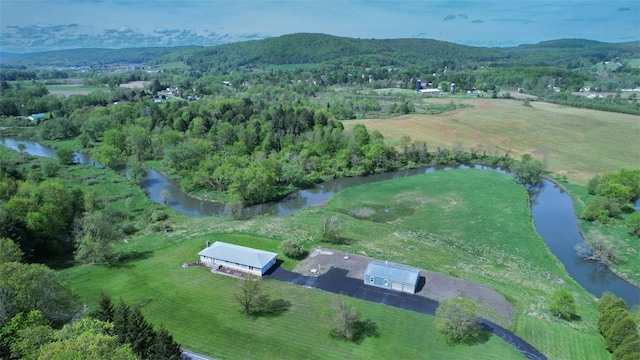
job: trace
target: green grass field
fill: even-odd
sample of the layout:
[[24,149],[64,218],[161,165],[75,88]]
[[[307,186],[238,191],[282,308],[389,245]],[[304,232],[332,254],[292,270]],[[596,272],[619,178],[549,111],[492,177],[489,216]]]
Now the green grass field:
[[[201,267],[181,268],[181,263],[194,261],[205,240],[222,240],[270,250],[277,250],[278,240],[240,234],[219,235],[192,237],[173,246],[159,249],[150,253],[139,253],[140,258],[113,267],[95,266],[76,267],[62,272],[62,276],[89,304],[95,304],[102,290],[116,299],[121,296],[126,302],[143,305],[143,313],[154,324],[164,324],[184,347],[220,358],[237,359],[316,359],[374,358],[432,359],[522,359],[521,355],[499,338],[492,336],[488,342],[477,346],[450,346],[434,331],[432,317],[353,299],[347,301],[358,308],[363,318],[373,320],[379,328],[380,337],[366,339],[359,345],[331,339],[328,334],[327,319],[331,313],[331,304],[339,295],[273,281],[266,281],[262,284],[274,299],[285,299],[291,303],[289,310],[278,317],[248,318],[241,314],[239,306],[233,301],[232,290],[239,280],[221,275],[215,275]],[[133,248],[145,248],[163,235],[154,234],[131,242]]]
[[[476,148],[481,152],[503,154],[508,150],[515,158],[526,152],[547,162],[548,170],[557,175],[566,175],[571,182],[583,185],[593,176],[607,172],[614,172],[622,168],[636,168],[640,166],[640,148],[635,145],[640,135],[640,121],[637,116],[586,109],[575,108],[540,102],[532,102],[529,108],[519,101],[499,99],[469,99],[459,98],[454,101],[474,107],[436,115],[409,115],[388,119],[371,119],[343,121],[345,128],[350,129],[356,124],[364,124],[369,131],[376,130],[381,132],[389,144],[397,145],[402,136],[410,136],[412,140],[426,141],[429,150],[433,151],[438,147],[451,148],[459,143],[466,149]],[[423,100],[435,104],[451,102],[451,98],[434,98]]]
[[[253,358],[255,349],[266,347],[284,353],[283,358],[344,358],[384,358],[399,354],[406,358],[480,358],[486,354],[488,358],[515,358],[503,341],[494,339],[478,347],[447,346],[432,328],[432,318],[384,306],[353,300],[365,317],[375,320],[382,334],[380,338],[369,338],[359,345],[336,342],[326,336],[324,320],[334,295],[274,282],[266,282],[274,297],[286,299],[293,304],[291,310],[279,317],[247,320],[240,315],[229,294],[235,283],[233,279],[215,275],[198,268],[182,269],[181,263],[195,261],[206,240],[223,240],[275,251],[280,239],[301,239],[309,249],[320,244],[314,240],[322,217],[339,215],[342,234],[353,242],[335,249],[391,260],[457,276],[492,286],[516,305],[516,319],[511,329],[554,359],[608,359],[603,340],[597,332],[594,299],[565,274],[562,267],[532,230],[525,189],[505,176],[487,171],[462,170],[442,172],[350,188],[338,194],[324,207],[312,207],[285,218],[262,217],[244,221],[236,221],[223,218],[190,218],[174,215],[174,231],[170,233],[141,233],[118,246],[131,260],[117,266],[83,266],[62,270],[62,277],[89,305],[94,305],[101,291],[128,301],[145,304],[143,311],[154,324],[164,323],[185,347],[223,358]],[[547,312],[545,299],[548,292],[562,285],[575,295],[581,321],[569,323],[555,319]],[[365,207],[371,209],[369,217],[359,219],[350,214]],[[296,262],[284,261],[284,268],[292,268]],[[317,354],[304,354],[310,348],[319,349]],[[266,350],[262,358],[273,355]]]

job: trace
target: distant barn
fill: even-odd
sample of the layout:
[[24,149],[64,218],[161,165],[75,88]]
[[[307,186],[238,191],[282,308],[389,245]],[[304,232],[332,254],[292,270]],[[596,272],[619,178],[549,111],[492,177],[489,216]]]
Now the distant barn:
[[369,263],[364,274],[364,283],[368,285],[380,287],[408,293],[415,293],[420,276],[420,270],[388,262],[378,262],[374,261]]

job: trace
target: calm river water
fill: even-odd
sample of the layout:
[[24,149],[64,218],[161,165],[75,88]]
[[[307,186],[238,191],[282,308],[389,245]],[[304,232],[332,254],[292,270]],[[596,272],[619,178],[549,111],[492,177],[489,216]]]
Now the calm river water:
[[[571,197],[562,190],[559,186],[548,180],[544,180],[541,185],[529,190],[533,222],[536,230],[556,257],[563,263],[567,272],[571,276],[588,291],[598,297],[605,291],[609,291],[624,299],[630,307],[640,303],[640,289],[623,280],[604,267],[592,262],[584,261],[577,256],[574,249],[575,245],[584,241],[579,228]],[[453,167],[424,167],[372,175],[344,178],[325,182],[311,188],[297,191],[280,201],[250,206],[244,209],[245,215],[250,217],[265,214],[276,216],[287,216],[298,210],[323,202],[342,189],[368,183],[427,173],[439,170],[449,170]],[[165,189],[168,193],[168,205],[181,213],[192,216],[221,216],[226,214],[225,204],[200,200],[187,195],[174,183],[155,170],[150,170],[141,185],[153,201],[162,204],[162,193]],[[0,144],[18,151],[18,144],[25,144],[24,152],[37,156],[55,158],[55,150],[32,141],[5,138],[0,140]],[[95,165],[87,154],[76,153],[76,162],[88,165]],[[506,174],[504,170],[478,166],[474,168],[491,170]],[[468,169],[468,166],[458,166],[457,169]]]

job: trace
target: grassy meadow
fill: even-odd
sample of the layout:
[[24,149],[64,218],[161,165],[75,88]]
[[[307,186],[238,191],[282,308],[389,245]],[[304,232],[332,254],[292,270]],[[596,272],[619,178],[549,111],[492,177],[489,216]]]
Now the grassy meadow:
[[[225,359],[306,359],[393,358],[413,359],[424,358],[453,359],[469,358],[484,359],[522,359],[521,355],[499,338],[492,336],[487,343],[476,346],[449,346],[433,328],[433,317],[348,298],[348,303],[357,307],[363,318],[372,320],[378,327],[380,334],[378,338],[366,338],[360,345],[332,339],[328,334],[327,320],[331,315],[331,304],[340,296],[320,291],[282,283],[272,280],[263,282],[264,288],[276,299],[284,299],[290,302],[290,308],[282,315],[270,317],[248,318],[241,313],[239,305],[233,300],[232,292],[239,280],[221,275],[215,275],[201,267],[182,268],[180,264],[195,260],[205,241],[215,239],[277,251],[278,240],[242,234],[217,234],[213,235],[188,237],[175,245],[148,252],[136,251],[138,257],[114,266],[82,266],[62,271],[62,278],[90,304],[96,304],[101,291],[130,303],[143,305],[143,313],[154,324],[164,324],[183,346],[195,351]],[[145,249],[165,236],[158,233],[130,241],[130,249]],[[285,268],[295,265],[284,262]]]
[[502,154],[509,150],[515,158],[527,152],[546,162],[549,171],[558,176],[566,175],[569,181],[583,185],[593,176],[607,172],[614,172],[622,168],[636,168],[640,166],[640,148],[635,145],[640,137],[640,120],[637,116],[564,106],[541,102],[532,102],[526,107],[521,101],[498,99],[459,97],[441,98],[426,98],[418,101],[436,104],[445,104],[452,101],[474,106],[438,115],[416,114],[401,116],[390,119],[368,119],[343,121],[345,128],[350,129],[356,124],[364,124],[369,131],[379,130],[390,144],[399,144],[402,136],[410,136],[413,141],[425,141],[431,152],[438,147],[452,148],[458,143],[465,149],[475,148],[482,152]]
[[[332,247],[338,250],[391,260],[468,279],[491,286],[516,306],[516,317],[510,328],[553,359],[609,359],[602,339],[597,332],[594,298],[564,273],[562,266],[550,253],[532,228],[525,189],[506,176],[488,171],[472,170],[454,170],[365,185],[345,190],[334,197],[325,206],[308,208],[289,217],[277,218],[267,216],[241,221],[218,217],[194,219],[172,214],[174,231],[167,233],[143,231],[118,245],[127,260],[114,266],[80,266],[62,270],[61,277],[93,307],[101,291],[144,306],[142,311],[155,324],[163,323],[185,347],[207,354],[224,358],[290,358],[381,358],[401,356],[405,358],[521,358],[497,337],[479,346],[448,346],[433,328],[432,317],[352,299],[364,316],[375,321],[382,335],[378,338],[366,338],[362,344],[350,344],[330,339],[326,331],[326,316],[335,295],[272,281],[264,282],[273,297],[291,301],[290,311],[276,317],[247,319],[241,314],[230,293],[237,281],[199,268],[180,268],[181,263],[195,261],[206,240],[222,240],[274,251],[282,239],[302,240],[305,247],[328,246],[314,240],[323,217],[338,215],[340,232],[351,244]],[[555,319],[546,309],[546,294],[562,285],[575,295],[581,320],[569,323]],[[283,258],[285,268],[292,268],[296,263]]]

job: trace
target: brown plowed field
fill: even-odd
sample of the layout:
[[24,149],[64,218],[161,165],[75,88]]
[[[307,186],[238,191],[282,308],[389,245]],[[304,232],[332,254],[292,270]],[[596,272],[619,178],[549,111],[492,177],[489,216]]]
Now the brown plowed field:
[[[434,151],[438,147],[451,148],[460,144],[465,150],[476,149],[481,153],[503,154],[508,151],[516,158],[527,152],[546,162],[548,170],[557,175],[566,175],[570,181],[583,185],[595,175],[618,170],[622,168],[640,168],[640,148],[637,143],[640,138],[640,116],[576,108],[540,102],[531,102],[529,106],[524,106],[522,101],[480,98],[453,100],[473,107],[461,109],[438,115],[414,114],[388,119],[367,119],[343,121],[345,128],[350,129],[356,124],[364,124],[369,131],[378,130],[383,134],[388,144],[398,145],[401,136],[409,136],[412,141],[425,141],[429,150]],[[451,98],[429,100],[434,103],[451,103]]]

